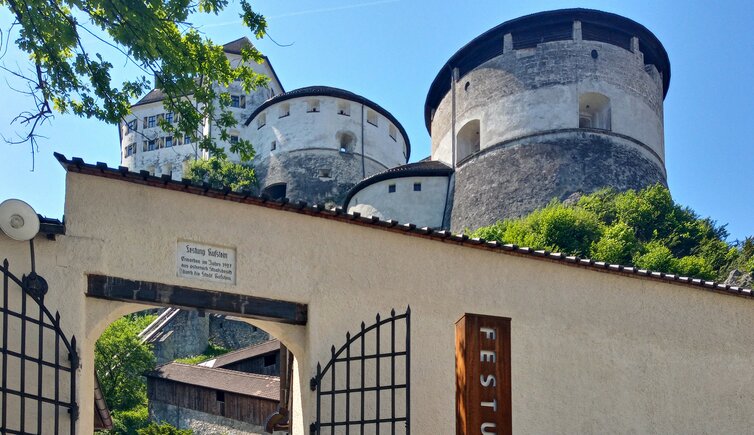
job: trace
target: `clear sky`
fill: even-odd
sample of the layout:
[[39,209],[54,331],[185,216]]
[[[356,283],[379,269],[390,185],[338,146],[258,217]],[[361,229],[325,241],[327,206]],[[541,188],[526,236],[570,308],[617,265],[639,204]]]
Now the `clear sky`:
[[[623,15],[644,25],[660,39],[669,54],[673,74],[665,104],[666,161],[670,190],[677,201],[727,226],[732,240],[754,234],[754,3],[750,0],[723,0],[715,2],[664,1],[589,1],[571,2],[536,0],[519,1],[499,0],[449,1],[441,0],[258,0],[251,3],[268,18],[269,34],[280,46],[267,39],[254,43],[269,57],[286,90],[312,85],[329,85],[353,91],[375,101],[391,112],[405,126],[412,144],[412,161],[429,156],[429,137],[423,121],[423,106],[430,83],[451,55],[470,40],[499,23],[524,15],[546,10],[575,7],[599,9]],[[0,144],[0,200],[15,197],[29,202],[40,214],[62,218],[64,197],[64,172],[52,156],[53,151],[115,166],[119,164],[118,132],[115,126],[59,115],[41,131],[49,138],[41,142],[33,173],[29,146]],[[212,40],[222,44],[246,35],[237,17],[238,4],[233,2],[221,16],[203,16],[195,21]],[[31,102],[4,84],[0,86],[0,134],[11,138],[18,129],[9,122]],[[25,56],[11,49],[1,61],[6,65],[25,64]],[[118,60],[116,78],[124,78],[137,73],[135,69]],[[7,28],[8,14],[5,8],[0,9],[0,24]]]

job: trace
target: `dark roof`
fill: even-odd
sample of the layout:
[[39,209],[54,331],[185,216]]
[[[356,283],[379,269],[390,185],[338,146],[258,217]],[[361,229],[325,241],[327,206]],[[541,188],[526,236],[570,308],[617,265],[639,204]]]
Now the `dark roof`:
[[[468,43],[455,53],[440,70],[430,87],[425,103],[425,122],[427,130],[431,132],[431,111],[437,108],[443,97],[450,91],[451,72],[454,68],[458,68],[461,76],[489,60],[503,54],[503,38],[505,34],[518,32],[537,33],[540,39],[549,37],[559,25],[577,20],[603,27],[608,26],[607,33],[612,32],[619,35],[621,40],[624,35],[627,43],[630,36],[637,36],[640,41],[640,49],[644,55],[644,64],[653,64],[662,73],[664,94],[667,95],[671,74],[669,58],[663,46],[655,35],[644,26],[634,21],[616,14],[596,10],[580,9],[566,9],[542,12],[520,17],[503,23],[485,32]],[[605,37],[611,41],[602,41],[618,45],[613,38]]]
[[394,220],[382,220],[376,217],[365,218],[358,213],[348,213],[339,207],[333,210],[317,204],[311,206],[302,201],[292,203],[286,198],[279,201],[271,200],[264,196],[255,196],[247,192],[234,192],[227,188],[223,190],[213,189],[207,184],[197,184],[187,179],[180,181],[173,181],[168,174],[158,177],[150,175],[148,171],[132,172],[125,167],[111,168],[104,163],[87,164],[80,158],[74,157],[69,160],[62,154],[54,153],[55,157],[67,171],[181,192],[294,213],[308,215],[354,225],[358,225],[471,248],[518,256],[620,275],[677,284],[705,289],[722,294],[753,298],[754,290],[693,278],[597,261],[590,259],[556,253],[476,238],[471,238],[464,234],[454,234],[446,230],[435,230],[409,223],[400,223]]
[[141,105],[157,102],[164,100],[167,97],[161,89],[153,89],[148,93],[141,99],[130,107],[135,107]]
[[221,355],[214,359],[206,361],[200,364],[202,366],[214,368],[221,368],[241,361],[280,351],[280,341],[275,339],[276,340],[270,340],[254,345]]
[[223,45],[223,51],[227,53],[236,54],[241,54],[242,49],[248,46],[253,46],[249,38],[244,36],[236,40],[230,42]]
[[315,96],[329,96],[348,100],[368,106],[381,114],[387,118],[398,128],[406,143],[407,155],[407,161],[410,156],[411,149],[409,137],[401,123],[389,112],[374,102],[362,96],[343,89],[326,86],[310,86],[289,91],[275,96],[267,100],[254,111],[244,124],[248,126],[254,117],[272,105],[287,100],[297,98]]
[[278,377],[254,374],[230,370],[177,363],[173,362],[159,367],[155,370],[146,374],[147,377],[168,380],[185,384],[198,386],[248,396],[277,401],[280,401],[280,378]]
[[[253,45],[248,37],[243,37],[223,45],[223,51],[227,53],[236,54],[241,54],[241,49],[248,45]],[[137,102],[130,107],[132,107],[157,102],[164,100],[167,97],[161,89],[153,89]],[[267,56],[262,56],[269,67],[274,79],[280,86],[284,90],[283,86],[280,80]]]
[[40,228],[39,232],[48,236],[48,238],[53,238],[57,235],[61,235],[65,234],[65,224],[58,219],[43,217],[45,216],[38,215],[40,222]]
[[448,176],[454,172],[452,168],[439,161],[423,160],[418,162],[408,164],[392,168],[364,179],[349,190],[342,205],[346,209],[351,199],[351,198],[363,189],[371,185],[385,180],[418,176]]

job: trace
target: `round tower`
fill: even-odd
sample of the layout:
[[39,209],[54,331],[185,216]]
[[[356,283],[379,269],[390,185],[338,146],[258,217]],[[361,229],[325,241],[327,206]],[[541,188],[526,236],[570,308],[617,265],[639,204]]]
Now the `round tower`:
[[523,215],[545,205],[554,198],[564,199],[575,192],[591,192],[606,186],[621,190],[644,187],[656,183],[667,184],[664,159],[663,102],[669,86],[670,66],[667,54],[659,40],[642,25],[618,15],[594,10],[569,9],[539,13],[508,21],[478,36],[452,56],[433,81],[425,103],[425,120],[432,139],[432,159],[443,161],[455,168],[451,229],[458,230],[491,224],[500,219]]
[[390,168],[405,164],[410,156],[410,143],[404,128],[388,111],[362,96],[340,89],[322,86],[315,86],[298,89],[275,96],[257,108],[246,121],[246,134],[257,152],[254,165],[261,192],[274,199],[286,198],[331,206],[341,204],[348,191],[362,179]]

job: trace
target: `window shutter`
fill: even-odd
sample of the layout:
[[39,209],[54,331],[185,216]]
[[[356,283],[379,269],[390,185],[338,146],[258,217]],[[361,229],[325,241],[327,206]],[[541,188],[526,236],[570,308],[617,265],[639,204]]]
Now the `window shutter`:
[[245,108],[246,106],[246,100],[245,95],[241,95],[240,98],[240,105],[239,103],[240,108]]

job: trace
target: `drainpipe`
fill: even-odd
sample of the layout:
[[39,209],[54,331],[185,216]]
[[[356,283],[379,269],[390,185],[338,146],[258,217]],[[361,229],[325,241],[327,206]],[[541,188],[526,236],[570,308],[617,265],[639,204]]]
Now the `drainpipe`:
[[364,131],[364,103],[361,106],[361,149],[362,171],[362,179],[366,178],[365,169],[365,159],[364,152],[365,154]]
[[451,79],[451,104],[452,108],[451,121],[452,146],[451,150],[452,154],[451,162],[454,170],[456,167],[456,110],[456,77],[458,73],[458,69],[452,67],[450,81]]

